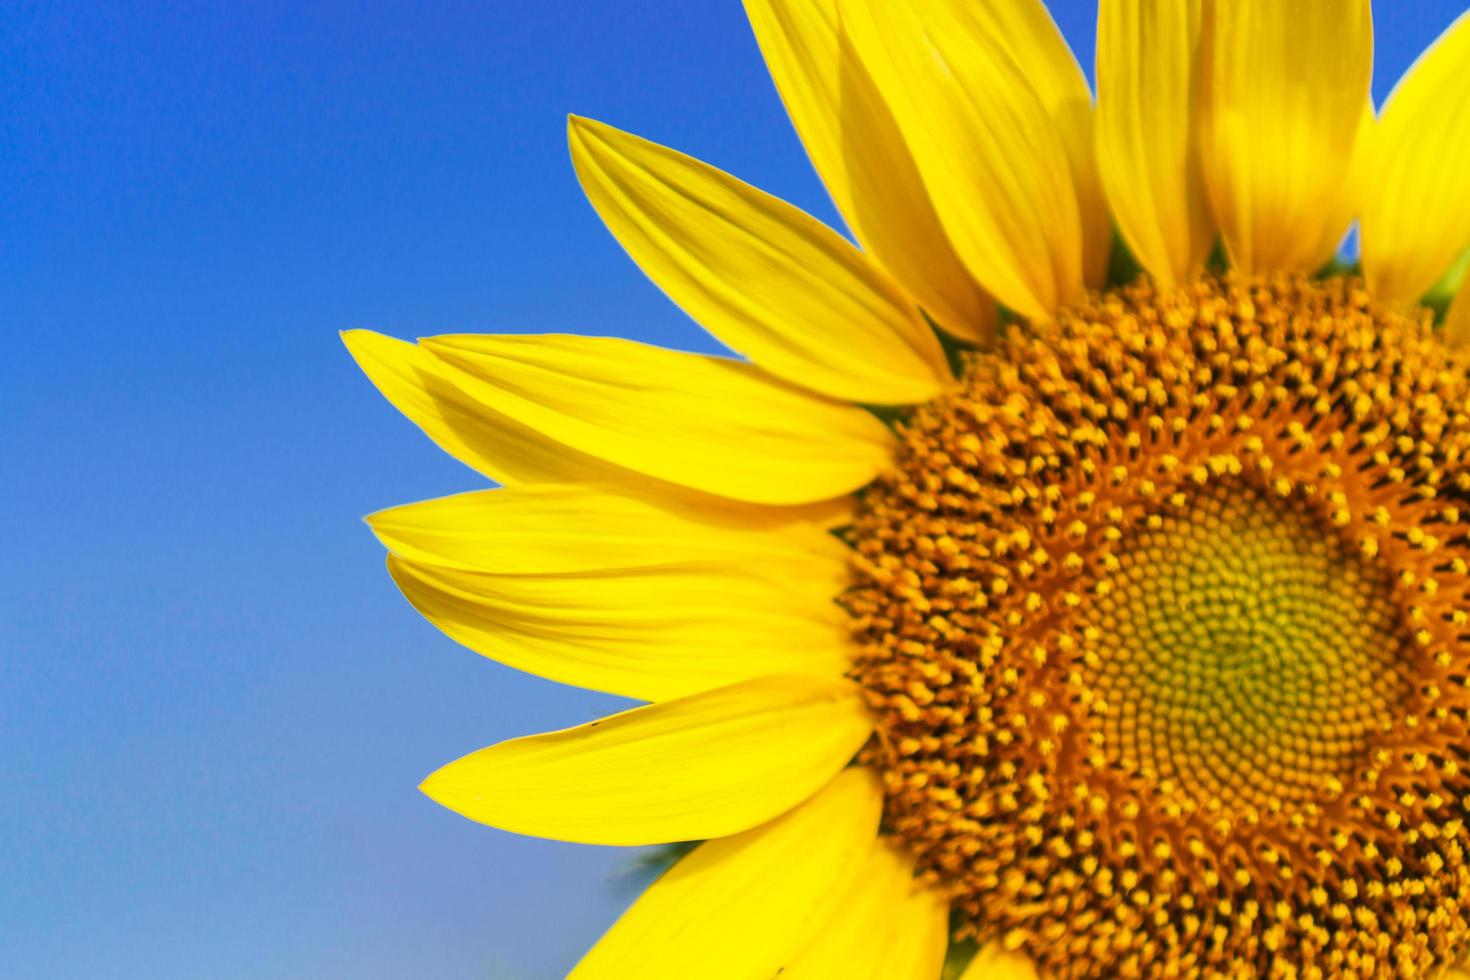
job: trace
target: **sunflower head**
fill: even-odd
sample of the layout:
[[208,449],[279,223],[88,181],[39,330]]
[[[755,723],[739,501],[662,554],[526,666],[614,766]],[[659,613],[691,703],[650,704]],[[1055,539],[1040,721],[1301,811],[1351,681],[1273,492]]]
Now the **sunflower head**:
[[[422,787],[445,806],[502,829],[594,844],[701,842],[657,881],[573,971],[576,977],[866,977],[907,980],[1055,977],[1416,977],[1445,975],[1470,950],[1470,688],[1470,286],[1462,287],[1470,229],[1470,16],[1453,25],[1380,109],[1371,104],[1372,21],[1367,0],[1102,0],[1095,95],[1040,0],[745,0],[753,28],[792,119],[855,240],[695,159],[586,118],[570,120],[572,162],[593,206],[652,280],[743,359],[707,357],[599,338],[458,335],[405,343],[357,332],[347,342],[382,391],[445,449],[505,486],[374,514],[403,594],[455,640],[512,666],[649,703],[606,719],[486,748],[441,768]],[[1361,264],[1332,261],[1353,220],[1361,231]]]

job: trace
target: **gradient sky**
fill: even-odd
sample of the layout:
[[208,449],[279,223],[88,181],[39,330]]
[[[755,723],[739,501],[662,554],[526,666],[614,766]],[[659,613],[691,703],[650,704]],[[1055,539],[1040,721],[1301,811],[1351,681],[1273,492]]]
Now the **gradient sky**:
[[[0,362],[0,534],[0,970],[13,977],[539,978],[560,976],[635,894],[634,853],[521,839],[469,823],[420,796],[415,784],[443,761],[506,737],[585,721],[622,703],[517,674],[456,646],[419,618],[394,590],[360,515],[388,505],[482,486],[396,414],[355,370],[336,333],[367,326],[404,337],[452,331],[581,331],[711,351],[713,345],[629,264],[580,195],[565,153],[564,114],[586,113],[693,153],[833,221],[833,213],[785,120],[736,0],[505,3],[5,2],[0,11],[0,313],[8,353]],[[1383,3],[1378,21],[1378,97],[1464,3]],[[1054,7],[1083,64],[1092,63],[1092,3]]]

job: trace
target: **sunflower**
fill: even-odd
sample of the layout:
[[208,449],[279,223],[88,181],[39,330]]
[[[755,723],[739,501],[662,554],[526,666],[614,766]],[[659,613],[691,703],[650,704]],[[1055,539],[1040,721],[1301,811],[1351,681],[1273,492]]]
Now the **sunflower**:
[[[360,330],[345,335],[353,356],[386,397],[444,449],[502,486],[383,511],[369,518],[408,601],[457,642],[515,668],[648,703],[581,727],[516,739],[469,754],[428,777],[423,792],[466,817],[516,833],[610,846],[702,841],[649,888],[575,968],[574,977],[1031,977],[1445,976],[1470,948],[1470,358],[1470,286],[1455,292],[1470,225],[1470,16],[1450,27],[1376,113],[1371,101],[1372,21],[1367,0],[1102,0],[1095,96],[1040,0],[745,0],[755,33],[795,127],[858,244],[722,171],[604,124],[572,117],[570,153],[589,200],[644,273],[741,360],[589,337],[448,335],[407,343]],[[1361,231],[1361,266],[1333,259],[1354,220]]]

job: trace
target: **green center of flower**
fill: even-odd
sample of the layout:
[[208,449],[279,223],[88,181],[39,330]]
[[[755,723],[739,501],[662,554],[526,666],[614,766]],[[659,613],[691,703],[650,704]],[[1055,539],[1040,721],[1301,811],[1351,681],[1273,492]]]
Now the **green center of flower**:
[[1085,681],[1107,705],[1101,727],[1109,759],[1152,780],[1175,780],[1200,799],[1262,806],[1307,800],[1330,778],[1342,780],[1361,764],[1372,735],[1397,713],[1410,687],[1403,673],[1399,615],[1382,569],[1346,552],[1340,536],[1297,507],[1233,481],[1204,487],[1183,505],[1151,516],[1119,544],[1117,569],[1081,618],[1088,633]]

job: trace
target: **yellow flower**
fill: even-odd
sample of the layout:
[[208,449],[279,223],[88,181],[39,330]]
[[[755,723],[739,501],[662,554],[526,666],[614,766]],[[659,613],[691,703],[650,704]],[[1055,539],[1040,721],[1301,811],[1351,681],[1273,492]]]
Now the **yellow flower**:
[[[939,977],[953,938],[980,945],[964,976],[1417,976],[1442,974],[1470,947],[1470,412],[1470,285],[1437,325],[1426,301],[1470,241],[1470,17],[1449,28],[1375,116],[1369,97],[1373,31],[1367,0],[1103,0],[1099,22],[1096,100],[1040,0],[745,0],[786,109],[861,248],[790,206],[694,159],[590,120],[571,119],[571,154],[586,194],[631,257],[679,304],[746,361],[576,336],[440,336],[411,344],[360,331],[345,340],[375,385],[439,445],[504,487],[399,507],[371,517],[403,594],[453,639],[513,667],[650,704],[580,727],[475,751],[428,777],[423,791],[466,817],[519,833],[614,846],[706,841],[659,879],[578,965],[575,977]],[[1361,220],[1362,276],[1321,275],[1353,219]],[[1112,253],[1115,227],[1143,274]]]

